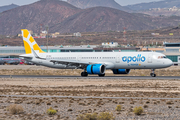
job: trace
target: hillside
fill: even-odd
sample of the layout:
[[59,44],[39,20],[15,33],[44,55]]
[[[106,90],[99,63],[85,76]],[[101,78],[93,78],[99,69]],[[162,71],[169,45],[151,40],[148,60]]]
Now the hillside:
[[84,9],[94,7],[100,6],[104,7],[108,7],[124,11],[130,12],[132,10],[128,9],[130,8],[124,7],[120,5],[116,2],[114,1],[116,0],[67,0],[67,2],[79,8]]
[[20,33],[20,30],[24,28],[31,30],[32,30],[37,33],[39,33],[41,25],[42,24],[43,26],[48,25],[53,25],[61,22],[70,16],[80,11],[82,9],[77,8],[66,2],[57,0],[42,0],[32,4],[19,7],[12,10],[7,11],[2,13],[0,17],[0,34],[7,35],[12,35]]
[[172,8],[173,6],[180,7],[180,0],[163,0],[165,1],[153,2],[147,3],[143,3],[132,5],[125,6],[127,7],[132,9],[133,10],[137,10],[135,11],[142,10],[146,10],[154,8]]
[[[110,41],[117,42],[120,44],[129,44],[137,45],[138,43],[144,45],[146,40],[146,45],[158,42],[158,44],[163,44],[163,42],[175,42],[173,43],[179,42],[180,35],[179,37],[180,30],[180,26],[175,26],[177,27],[170,27],[159,29],[143,31],[127,31],[126,34],[126,40],[124,40],[123,33],[124,32],[107,31],[109,32],[90,32],[82,33],[82,37],[76,37],[70,36],[73,34],[60,34],[62,35],[56,38],[49,38],[49,44],[50,46],[59,45],[64,45],[62,46],[69,45],[88,45],[86,44],[95,45],[101,45],[103,41],[104,42],[108,42]],[[20,46],[23,46],[22,38],[20,37],[11,37],[13,38],[0,37],[0,45]],[[47,39],[45,38],[43,39],[36,39],[37,43],[41,46],[46,46],[46,43]],[[159,35],[153,36],[152,33],[159,33]],[[169,33],[173,33],[174,35],[175,36],[170,36]]]
[[49,33],[59,32],[62,33],[87,32],[95,32],[118,31],[122,31],[125,26],[127,30],[144,30],[155,29],[170,26],[177,26],[180,21],[180,17],[153,17],[143,14],[128,13],[120,10],[107,7],[95,7],[91,8],[83,9],[78,8],[66,2],[57,0],[42,0],[35,3],[28,5],[19,7],[12,10],[4,11],[6,12],[1,13],[0,18],[0,35],[16,35],[20,33],[21,29],[27,29],[31,30],[35,33],[40,33],[40,29],[44,30],[46,25],[50,26],[49,27]]
[[10,5],[4,6],[0,6],[0,13],[14,8],[18,7],[18,5],[12,4]]
[[180,16],[180,10],[179,12],[180,8],[179,7],[179,10],[171,10],[171,11],[167,9],[159,9],[158,11],[156,10],[150,10],[138,11],[138,13],[149,14],[147,15],[156,16]]
[[93,32],[112,31],[122,31],[125,26],[127,30],[147,30],[165,27],[170,26],[177,26],[180,21],[179,17],[174,17],[170,18],[166,17],[153,17],[143,14],[133,13],[135,14],[129,13],[112,8],[102,7],[96,7],[92,8],[86,9],[74,15],[69,17],[61,23],[50,27],[50,31],[54,32],[58,31],[62,33],[69,32],[67,33],[80,32]]
[[59,32],[64,32],[64,31],[72,33],[73,32],[90,32],[94,31],[98,32],[103,31],[123,30],[123,27],[127,27],[129,31],[130,30],[138,30],[149,29],[153,29],[156,27],[154,26],[147,25],[152,22],[150,21],[152,20],[147,17],[144,17],[139,15],[135,15],[122,11],[115,9],[103,7],[96,7],[92,8],[86,9],[68,18],[61,23],[51,27],[50,30],[54,32],[59,30]]

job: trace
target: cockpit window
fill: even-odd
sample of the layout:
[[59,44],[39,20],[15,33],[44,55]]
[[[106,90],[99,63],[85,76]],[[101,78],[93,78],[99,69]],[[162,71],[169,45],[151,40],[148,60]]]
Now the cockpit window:
[[158,56],[158,59],[162,59],[165,58],[166,59],[168,57],[164,56]]
[[165,56],[163,56],[163,58],[168,58]]

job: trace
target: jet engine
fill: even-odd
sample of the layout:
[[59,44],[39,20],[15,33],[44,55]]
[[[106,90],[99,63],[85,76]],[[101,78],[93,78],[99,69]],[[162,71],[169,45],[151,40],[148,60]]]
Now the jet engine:
[[88,74],[99,74],[97,75],[105,74],[106,66],[101,64],[91,64],[93,65],[88,65],[86,69]]
[[114,69],[112,70],[114,74],[129,74],[130,73],[130,69]]

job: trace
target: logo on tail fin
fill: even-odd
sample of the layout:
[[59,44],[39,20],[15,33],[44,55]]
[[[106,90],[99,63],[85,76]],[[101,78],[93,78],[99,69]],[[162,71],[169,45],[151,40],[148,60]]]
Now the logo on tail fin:
[[32,50],[37,51],[39,51],[39,53],[45,53],[45,52],[41,50],[41,49],[36,42],[27,29],[23,29],[21,30],[22,32],[23,40],[26,53],[27,54],[31,54],[32,52]]

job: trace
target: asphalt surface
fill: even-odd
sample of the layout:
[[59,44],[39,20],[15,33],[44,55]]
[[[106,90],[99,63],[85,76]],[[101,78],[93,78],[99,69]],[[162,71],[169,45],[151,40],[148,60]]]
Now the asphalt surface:
[[167,100],[180,100],[180,98],[154,98],[140,97],[98,97],[84,96],[45,96],[31,95],[0,95],[0,97],[16,97],[20,98],[24,97],[33,98],[68,98],[83,99],[92,99],[90,98],[97,99],[143,99],[158,100],[164,100],[162,99]]
[[81,78],[86,79],[134,79],[147,80],[145,79],[150,80],[148,79],[157,80],[180,80],[180,76],[159,76],[155,77],[147,76],[107,76],[103,77],[93,76],[86,77],[76,76],[47,76],[37,75],[39,76],[35,75],[0,75],[0,78],[41,78],[56,79],[83,79]]

